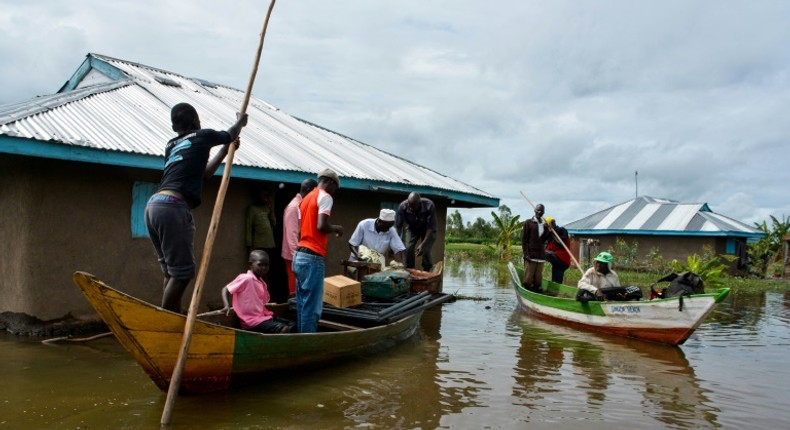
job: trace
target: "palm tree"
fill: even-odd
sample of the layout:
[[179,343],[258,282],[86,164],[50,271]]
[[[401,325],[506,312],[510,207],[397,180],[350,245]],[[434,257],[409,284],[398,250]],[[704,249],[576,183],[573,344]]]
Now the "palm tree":
[[500,217],[493,210],[491,213],[494,221],[494,226],[497,231],[497,249],[499,252],[500,261],[509,261],[512,253],[512,242],[518,231],[522,228],[522,224],[519,220],[520,216],[509,217],[507,213]]

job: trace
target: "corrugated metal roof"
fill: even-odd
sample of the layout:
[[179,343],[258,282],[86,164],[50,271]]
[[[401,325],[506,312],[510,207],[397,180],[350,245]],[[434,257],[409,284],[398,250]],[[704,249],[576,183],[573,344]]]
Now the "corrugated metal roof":
[[725,216],[712,212],[706,203],[681,203],[671,200],[642,196],[614,206],[570,223],[565,226],[571,234],[597,235],[606,234],[672,235],[683,236],[717,236],[762,237],[763,233],[757,229]]
[[[235,117],[244,97],[243,91],[158,69],[97,54],[88,54],[85,62],[57,94],[41,97],[22,103],[0,107],[0,134],[15,137],[107,151],[163,157],[165,142],[173,136],[169,119],[170,107],[180,102],[190,103],[198,109],[203,128],[226,129]],[[269,171],[297,172],[312,174],[326,167],[334,169],[340,177],[357,179],[357,189],[376,186],[446,195],[475,206],[498,206],[497,198],[474,187],[348,137],[290,115],[253,96],[247,110],[250,120],[242,135],[242,144],[234,159],[234,165]]]

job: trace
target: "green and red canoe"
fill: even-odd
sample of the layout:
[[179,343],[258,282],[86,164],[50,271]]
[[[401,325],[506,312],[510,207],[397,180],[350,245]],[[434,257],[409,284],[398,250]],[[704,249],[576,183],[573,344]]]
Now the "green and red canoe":
[[521,284],[522,272],[509,262],[510,277],[515,290],[519,306],[523,310],[547,319],[553,320],[581,328],[649,341],[673,345],[683,344],[714,309],[730,292],[729,288],[722,288],[713,293],[699,294],[681,297],[640,301],[600,301],[580,302],[575,299],[577,288],[544,280],[542,293],[534,292],[523,288]]
[[[319,333],[259,334],[218,324],[199,317],[195,324],[182,378],[180,393],[203,393],[228,389],[236,382],[247,380],[250,376],[285,369],[321,364],[357,355],[369,354],[392,346],[414,335],[425,307],[430,307],[430,302],[399,319],[388,324],[365,328],[321,320]],[[186,317],[132,297],[108,286],[89,273],[77,272],[72,277],[85,296],[122,345],[145,371],[160,390],[167,392],[170,380],[179,353]]]

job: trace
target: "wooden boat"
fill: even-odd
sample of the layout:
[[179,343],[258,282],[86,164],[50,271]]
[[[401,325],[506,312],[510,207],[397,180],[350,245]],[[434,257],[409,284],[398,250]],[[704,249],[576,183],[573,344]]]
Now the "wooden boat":
[[521,286],[522,272],[509,262],[509,270],[520,308],[545,318],[592,330],[649,341],[673,345],[679,345],[686,341],[707,316],[729,293],[729,288],[722,288],[714,293],[645,301],[592,301],[583,303],[575,300],[577,288],[559,284],[544,280],[543,293],[533,292]]
[[[199,317],[195,324],[191,343],[182,376],[181,393],[201,393],[224,390],[255,375],[283,369],[322,364],[339,359],[375,352],[392,346],[416,333],[423,310],[433,304],[429,302],[412,309],[401,318],[383,325],[363,328],[321,320],[319,333],[261,334],[224,326]],[[72,277],[85,296],[122,345],[145,371],[160,390],[167,392],[170,378],[177,360],[186,320],[186,316],[168,311],[115,290],[88,273],[76,272]]]
[[441,293],[442,289],[443,269],[443,262],[441,261],[432,266],[431,271],[423,271],[415,269],[405,269],[411,274],[410,291],[415,292],[420,292],[427,291],[434,294]]

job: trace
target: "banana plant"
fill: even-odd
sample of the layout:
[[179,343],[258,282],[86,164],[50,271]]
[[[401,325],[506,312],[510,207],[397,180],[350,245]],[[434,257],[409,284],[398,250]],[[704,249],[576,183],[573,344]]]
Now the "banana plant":
[[511,217],[501,217],[492,211],[491,214],[494,221],[494,226],[497,232],[497,241],[496,245],[499,255],[500,261],[509,261],[512,254],[512,246],[513,239],[521,228],[520,216],[518,215]]

